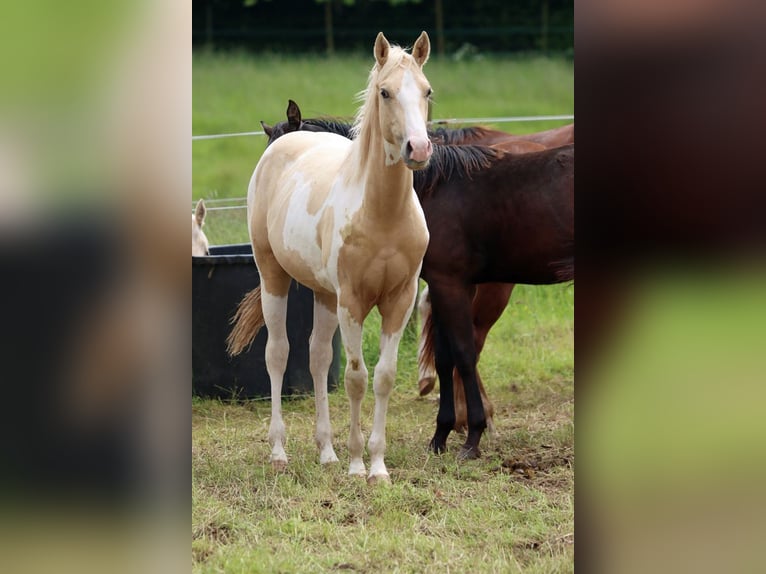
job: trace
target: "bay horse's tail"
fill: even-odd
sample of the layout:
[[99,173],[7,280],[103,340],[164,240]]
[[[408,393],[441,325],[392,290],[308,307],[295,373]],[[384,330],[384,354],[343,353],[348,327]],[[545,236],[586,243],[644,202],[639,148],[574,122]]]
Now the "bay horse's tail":
[[235,312],[230,321],[233,327],[226,340],[227,346],[227,351],[230,356],[235,356],[239,354],[247,347],[251,345],[260,328],[265,324],[262,307],[261,298],[261,290],[259,286],[246,294],[239,303]]
[[574,258],[570,257],[556,262],[551,265],[554,271],[557,282],[563,283],[564,282],[574,281]]
[[433,325],[430,307],[428,299],[429,296],[427,286],[423,291],[418,303],[418,309],[420,316],[423,321],[419,343],[418,352],[418,371],[419,377],[418,384],[420,396],[424,396],[430,393],[434,389],[436,378]]

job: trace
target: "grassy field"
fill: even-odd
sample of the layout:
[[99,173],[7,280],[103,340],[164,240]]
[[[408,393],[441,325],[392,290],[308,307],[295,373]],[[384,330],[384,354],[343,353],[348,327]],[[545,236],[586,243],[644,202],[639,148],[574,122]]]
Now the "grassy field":
[[[193,469],[192,554],[193,572],[572,572],[574,550],[573,285],[517,288],[505,313],[489,336],[479,368],[496,409],[497,436],[482,439],[483,459],[458,463],[454,455],[463,437],[451,436],[448,453],[436,458],[424,449],[433,433],[437,406],[435,397],[417,398],[416,339],[411,331],[400,346],[398,377],[389,408],[386,462],[393,482],[389,487],[369,488],[364,481],[347,477],[348,403],[342,388],[330,395],[335,450],[342,462],[330,468],[321,468],[313,439],[314,407],[312,398],[291,399],[283,404],[291,463],[284,474],[273,473],[268,462],[269,401],[229,404],[196,398],[193,402]],[[364,87],[372,57],[345,57],[336,59],[194,55],[194,134],[258,130],[260,118],[270,123],[283,119],[288,97],[297,100],[306,115],[352,116],[355,93]],[[432,61],[424,68],[436,92],[434,118],[569,113],[573,110],[573,68],[567,61],[525,57],[464,62]],[[260,136],[193,142],[193,199],[241,198],[265,140]],[[206,230],[212,244],[248,240],[242,210],[211,211]],[[364,355],[371,373],[377,358],[379,316],[373,312],[365,326]],[[363,433],[369,438],[374,397],[370,389],[363,403]],[[555,123],[497,125],[517,134],[552,127]]]
[[[369,55],[342,56],[329,60],[314,56],[297,57],[199,54],[193,56],[193,104],[192,133],[198,135],[260,131],[260,119],[270,124],[284,120],[288,99],[296,100],[305,117],[331,116],[351,119],[356,109],[355,95],[366,86],[367,76],[373,62],[371,51]],[[573,113],[573,64],[563,59],[549,59],[531,56],[520,56],[516,58],[486,58],[474,61],[432,60],[424,68],[434,90],[433,118],[490,117]],[[245,198],[248,181],[266,143],[264,135],[195,141],[192,147],[193,170],[192,199]],[[211,211],[207,233],[212,244],[247,241],[243,211]],[[500,123],[492,127],[518,133],[527,133],[557,126],[562,122]]]

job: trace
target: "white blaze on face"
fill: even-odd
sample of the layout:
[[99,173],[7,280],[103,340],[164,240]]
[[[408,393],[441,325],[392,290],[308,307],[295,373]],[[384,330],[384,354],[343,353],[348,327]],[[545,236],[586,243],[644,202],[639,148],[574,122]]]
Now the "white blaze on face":
[[397,98],[404,112],[405,124],[404,141],[402,145],[402,157],[408,157],[405,155],[408,142],[411,147],[409,158],[417,162],[426,162],[431,156],[431,144],[426,131],[425,119],[422,114],[421,107],[425,96],[411,70],[406,70],[403,75],[402,82]]

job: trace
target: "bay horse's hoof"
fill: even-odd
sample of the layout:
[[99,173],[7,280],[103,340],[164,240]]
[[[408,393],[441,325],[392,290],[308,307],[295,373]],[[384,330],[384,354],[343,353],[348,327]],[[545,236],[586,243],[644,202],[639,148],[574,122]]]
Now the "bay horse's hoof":
[[271,462],[272,468],[274,472],[278,472],[280,473],[285,471],[287,467],[287,461],[285,460],[272,460]]
[[423,397],[432,392],[435,386],[436,381],[435,377],[426,377],[419,380],[418,384],[419,390],[419,396]]
[[460,450],[458,454],[458,460],[474,460],[480,458],[481,454],[480,450],[478,446],[474,447],[468,447],[465,445],[463,445]]
[[431,439],[433,440],[429,443],[428,450],[433,453],[439,455],[445,453],[447,450],[446,443],[436,441],[436,439]]
[[391,481],[390,476],[386,474],[382,474],[378,475],[371,475],[367,480],[367,484],[371,486],[378,485],[390,485]]

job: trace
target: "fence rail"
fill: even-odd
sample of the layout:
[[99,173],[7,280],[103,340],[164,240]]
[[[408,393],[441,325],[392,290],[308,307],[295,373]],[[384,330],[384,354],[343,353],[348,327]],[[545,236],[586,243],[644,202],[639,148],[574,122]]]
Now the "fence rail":
[[[443,125],[473,123],[500,123],[519,122],[542,121],[552,121],[573,120],[575,115],[560,114],[562,115],[548,115],[526,116],[504,117],[470,118],[449,118],[432,120],[428,124],[435,125]],[[192,141],[207,140],[235,137],[241,137],[259,135],[265,135],[265,131],[254,131],[218,134],[202,135],[195,135],[191,137]]]

